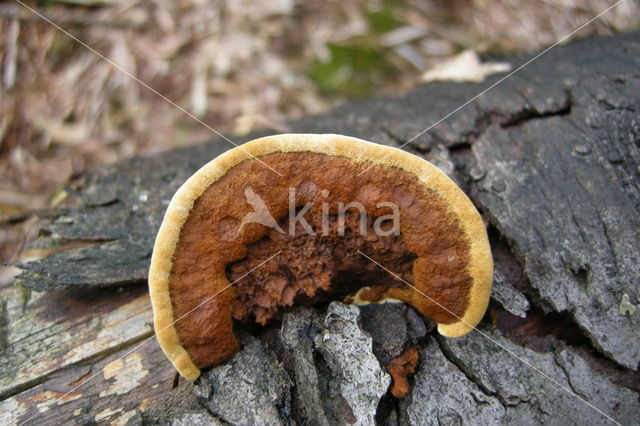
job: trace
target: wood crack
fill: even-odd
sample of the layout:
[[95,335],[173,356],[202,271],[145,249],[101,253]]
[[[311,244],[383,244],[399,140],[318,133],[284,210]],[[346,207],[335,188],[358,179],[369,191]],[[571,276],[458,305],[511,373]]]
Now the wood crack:
[[0,402],[47,382],[52,377],[59,373],[72,368],[85,365],[89,365],[121,351],[129,347],[134,346],[154,335],[153,331],[149,331],[125,342],[96,353],[91,356],[57,369],[51,371],[38,377],[6,390],[0,394]]
[[486,387],[482,381],[470,371],[469,367],[464,364],[450,349],[446,347],[446,343],[443,342],[443,337],[439,336],[434,336],[440,350],[446,359],[452,364],[471,382],[475,384],[480,391],[488,397],[497,399],[503,407],[507,410],[509,406],[512,406],[528,402],[522,400],[515,404],[508,402],[505,397],[494,391],[492,391]]

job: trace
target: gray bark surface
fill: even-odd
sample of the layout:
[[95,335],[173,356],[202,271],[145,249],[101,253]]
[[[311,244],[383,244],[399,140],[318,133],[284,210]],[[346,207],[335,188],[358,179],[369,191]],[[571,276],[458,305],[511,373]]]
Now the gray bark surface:
[[[519,345],[498,329],[484,325],[464,339],[445,339],[423,325],[418,335],[401,334],[400,351],[412,345],[419,346],[420,361],[408,395],[397,400],[386,394],[391,379],[382,360],[391,359],[396,351],[386,343],[394,338],[398,327],[411,328],[416,322],[413,310],[399,303],[356,307],[333,301],[326,310],[303,308],[285,314],[281,327],[258,338],[248,337],[244,342],[243,349],[225,364],[206,370],[196,384],[195,394],[216,420],[235,425],[308,424],[326,425],[341,424],[400,424],[423,425],[456,424],[612,424],[614,420],[623,424],[636,424],[639,407],[637,387],[624,382],[624,375],[609,366],[602,371],[590,364],[599,362],[581,348],[569,346],[551,336],[553,346],[543,350]],[[143,412],[135,420],[149,424],[160,423],[154,410]],[[166,422],[184,417],[183,409],[176,413],[162,402]],[[191,407],[193,394],[185,398],[185,406]],[[365,331],[374,327],[382,331],[372,335]]]
[[[503,77],[498,74],[481,83],[433,83],[401,95],[345,105],[325,115],[306,118],[290,125],[291,131],[346,134],[381,143],[403,148],[431,161],[457,181],[483,214],[488,226],[496,268],[491,307],[479,330],[460,340],[438,338],[430,326],[405,319],[400,323],[394,310],[370,312],[363,310],[357,321],[345,314],[344,327],[330,328],[329,341],[301,336],[291,331],[302,328],[316,337],[327,331],[322,309],[292,313],[280,328],[250,341],[230,363],[208,372],[197,388],[201,405],[217,416],[215,421],[243,424],[253,410],[266,407],[277,422],[331,424],[342,421],[371,422],[371,406],[377,405],[375,420],[382,423],[449,424],[488,422],[519,424],[537,423],[606,424],[611,418],[626,424],[639,423],[640,312],[634,310],[640,299],[640,116],[640,33],[580,41],[552,50],[429,131],[412,138]],[[154,237],[169,199],[186,178],[208,161],[233,146],[221,140],[119,164],[84,176],[73,184],[68,206],[55,211],[34,246],[58,251],[26,265],[17,282],[24,288],[47,292],[92,291],[101,286],[135,287],[145,280]],[[40,378],[30,376],[24,355],[8,353],[21,381],[16,385],[10,375],[2,376],[4,407],[33,407],[33,386],[46,384],[60,368],[80,368],[76,357],[64,364],[49,363]],[[417,341],[421,357],[410,394],[398,401],[383,392],[386,362]],[[57,342],[44,345],[34,337],[23,339],[19,326],[4,321],[5,339],[25,342],[22,349],[42,358],[41,347],[59,347]],[[230,408],[213,392],[240,381],[258,405],[251,405],[236,393],[236,406]],[[113,350],[88,350],[87,360],[110,356],[137,338],[127,335]],[[372,338],[372,349],[328,344],[350,336],[360,343]],[[171,418],[145,420],[145,407],[126,413],[130,421],[171,422]],[[241,372],[259,363],[261,381],[249,384]],[[359,360],[350,373],[355,382],[343,382],[352,358]],[[38,336],[47,336],[49,326],[34,326]],[[515,68],[529,58],[507,58]],[[376,367],[357,370],[372,361],[382,362]],[[375,317],[380,326],[366,326],[369,317]],[[16,307],[2,318],[20,316]],[[366,390],[355,396],[349,386]],[[394,331],[381,341],[386,326]],[[207,410],[183,415],[202,416]]]

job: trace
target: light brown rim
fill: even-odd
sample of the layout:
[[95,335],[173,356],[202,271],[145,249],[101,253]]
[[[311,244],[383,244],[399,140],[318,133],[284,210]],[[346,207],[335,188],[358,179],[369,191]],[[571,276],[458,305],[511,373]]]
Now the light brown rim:
[[450,337],[463,336],[474,328],[483,317],[489,300],[493,271],[493,263],[486,230],[478,212],[470,200],[452,180],[426,160],[396,148],[377,144],[351,137],[331,134],[283,134],[256,139],[224,153],[202,167],[182,185],[174,195],[168,207],[156,238],[149,273],[150,296],[154,313],[154,326],[159,344],[166,355],[181,375],[190,380],[195,380],[201,373],[185,350],[173,325],[175,320],[169,290],[169,281],[174,251],[179,239],[181,229],[186,221],[194,203],[208,187],[225,175],[231,168],[244,161],[274,153],[309,152],[349,158],[357,163],[387,167],[395,167],[413,174],[426,186],[435,191],[442,197],[461,224],[470,244],[470,259],[466,270],[473,279],[468,308],[460,320],[451,324],[438,324],[438,333]]

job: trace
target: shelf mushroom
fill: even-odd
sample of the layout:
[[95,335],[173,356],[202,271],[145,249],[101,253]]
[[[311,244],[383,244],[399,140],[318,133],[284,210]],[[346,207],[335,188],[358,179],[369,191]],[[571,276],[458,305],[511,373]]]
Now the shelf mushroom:
[[206,164],[183,184],[171,200],[156,239],[148,277],[157,339],[165,354],[184,377],[194,381],[202,368],[215,365],[231,357],[241,347],[234,331],[234,323],[265,323],[278,317],[286,307],[296,304],[311,305],[338,298],[364,303],[394,300],[408,303],[425,316],[435,321],[442,336],[461,337],[475,327],[486,311],[491,288],[493,263],[485,227],[473,204],[451,179],[425,160],[398,149],[340,135],[286,134],[257,139],[228,151]]

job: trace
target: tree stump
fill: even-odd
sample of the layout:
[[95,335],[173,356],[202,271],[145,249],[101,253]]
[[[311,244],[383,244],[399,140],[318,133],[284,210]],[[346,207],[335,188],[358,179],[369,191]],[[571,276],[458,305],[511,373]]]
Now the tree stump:
[[[152,337],[151,316],[145,281],[155,234],[172,193],[199,167],[232,146],[221,140],[145,158],[138,158],[82,176],[70,186],[67,205],[51,213],[32,247],[52,254],[21,266],[25,270],[12,287],[1,288],[0,424],[31,420],[40,423],[87,422],[185,424],[311,423],[324,424],[344,423],[425,424],[497,423],[606,424],[614,421],[637,425],[640,408],[640,313],[635,311],[640,299],[640,95],[640,33],[585,40],[555,48],[416,139],[411,138],[499,80],[500,74],[480,83],[432,83],[403,95],[347,104],[323,116],[310,117],[290,124],[291,132],[339,133],[404,148],[435,163],[465,190],[487,221],[496,267],[491,307],[478,330],[461,339],[442,338],[408,308],[356,308],[338,304],[287,313],[282,323],[245,337],[243,350],[224,365],[205,371],[195,386],[179,382]],[[391,381],[386,364],[414,346],[418,359],[406,396],[395,397],[388,391]],[[355,334],[361,343],[348,346],[333,344]],[[518,55],[507,59],[515,68],[529,59]],[[342,318],[339,328],[329,324],[332,313]]]

